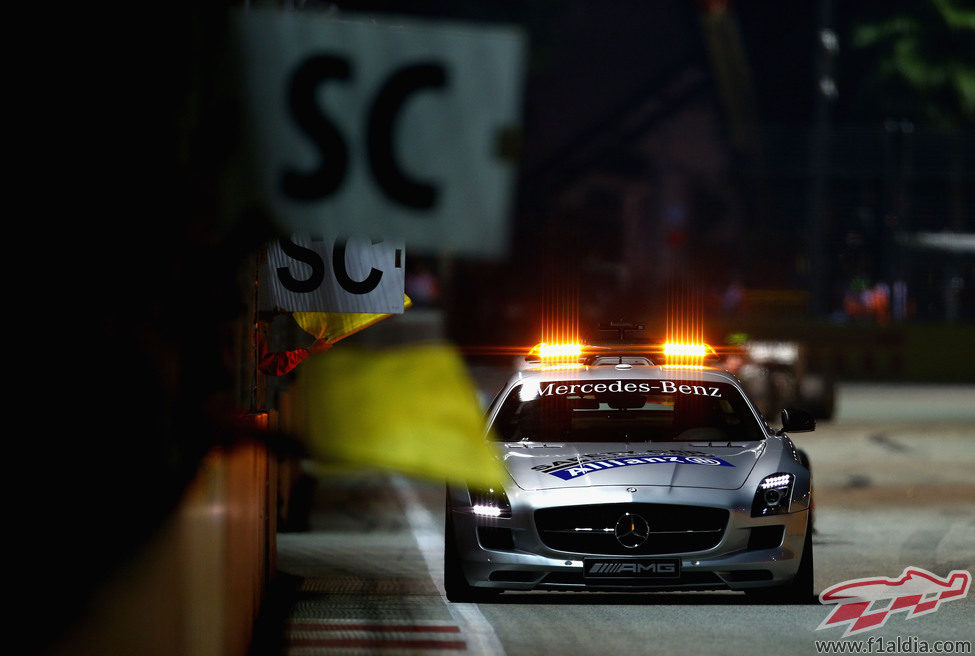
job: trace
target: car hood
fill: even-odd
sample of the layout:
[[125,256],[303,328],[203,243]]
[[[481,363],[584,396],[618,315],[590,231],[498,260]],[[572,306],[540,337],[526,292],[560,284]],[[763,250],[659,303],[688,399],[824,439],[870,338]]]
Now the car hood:
[[506,469],[516,484],[526,490],[577,487],[631,485],[736,489],[742,486],[765,448],[765,442],[731,443],[659,443],[647,444],[563,443],[520,443],[500,444]]

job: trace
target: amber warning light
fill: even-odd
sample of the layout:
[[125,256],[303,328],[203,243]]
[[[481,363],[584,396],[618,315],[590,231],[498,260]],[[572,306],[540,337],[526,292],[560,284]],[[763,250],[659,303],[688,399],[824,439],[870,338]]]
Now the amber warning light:
[[700,343],[682,343],[666,342],[663,347],[664,355],[669,358],[677,357],[678,358],[702,358],[715,354],[714,349],[706,344]]
[[662,351],[667,365],[688,366],[698,366],[703,364],[705,360],[717,358],[717,353],[710,345],[703,343],[667,342],[663,344]]
[[529,356],[534,356],[540,359],[563,359],[578,358],[582,355],[583,349],[582,345],[577,343],[561,344],[553,344],[541,343],[534,346],[529,352]]
[[654,344],[633,344],[613,346],[596,346],[577,343],[550,343],[542,342],[530,348],[525,357],[526,361],[556,362],[577,362],[590,356],[605,355],[638,355],[651,356],[656,362],[658,356],[662,355],[665,362],[670,365],[679,364],[701,364],[706,360],[718,357],[717,351],[708,344],[700,343],[669,342]]

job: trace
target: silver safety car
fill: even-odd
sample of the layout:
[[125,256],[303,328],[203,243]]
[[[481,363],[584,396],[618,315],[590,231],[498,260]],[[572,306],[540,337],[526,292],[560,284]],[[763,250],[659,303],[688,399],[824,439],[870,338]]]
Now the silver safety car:
[[444,583],[448,599],[456,602],[482,600],[504,590],[593,591],[736,590],[773,602],[804,602],[813,596],[812,497],[810,467],[786,433],[814,430],[814,416],[797,409],[782,410],[782,429],[770,428],[734,374],[703,363],[687,364],[694,347],[677,344],[681,359],[674,365],[665,354],[579,350],[553,345],[554,362],[535,350],[533,361],[509,379],[487,411],[488,435],[504,464],[505,478],[488,489],[451,485],[447,487]]

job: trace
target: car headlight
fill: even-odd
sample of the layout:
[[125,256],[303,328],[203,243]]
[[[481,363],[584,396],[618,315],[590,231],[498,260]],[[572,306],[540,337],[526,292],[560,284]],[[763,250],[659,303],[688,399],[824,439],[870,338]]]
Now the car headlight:
[[479,489],[469,488],[469,492],[472,512],[476,515],[487,517],[502,518],[511,518],[511,507],[510,502],[504,490],[499,484],[493,487],[486,489]]
[[765,477],[758,486],[752,507],[752,517],[757,517],[780,514],[789,512],[795,477],[789,473],[779,473]]

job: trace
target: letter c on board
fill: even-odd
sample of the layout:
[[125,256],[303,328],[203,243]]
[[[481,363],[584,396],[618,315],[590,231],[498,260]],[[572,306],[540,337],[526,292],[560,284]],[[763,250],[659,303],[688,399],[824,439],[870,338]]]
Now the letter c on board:
[[356,281],[351,278],[346,268],[345,256],[346,252],[346,241],[338,238],[333,245],[332,261],[333,269],[337,281],[342,288],[351,294],[368,294],[378,286],[384,273],[376,268],[372,268],[364,280]]

